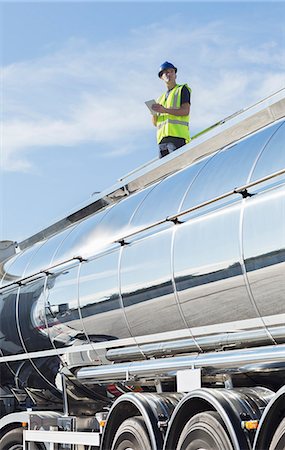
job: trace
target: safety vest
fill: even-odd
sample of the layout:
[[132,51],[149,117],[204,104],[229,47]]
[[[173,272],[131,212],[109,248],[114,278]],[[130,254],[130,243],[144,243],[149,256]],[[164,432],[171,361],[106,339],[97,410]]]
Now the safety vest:
[[[170,136],[184,138],[187,144],[190,140],[189,127],[189,115],[185,116],[177,116],[169,114],[159,113],[157,117],[157,142],[160,143],[163,138]],[[169,93],[168,97],[166,99],[166,92],[155,101],[167,108],[175,108],[179,109],[181,106],[181,93],[183,86],[186,86],[191,94],[191,89],[186,85],[176,85]]]

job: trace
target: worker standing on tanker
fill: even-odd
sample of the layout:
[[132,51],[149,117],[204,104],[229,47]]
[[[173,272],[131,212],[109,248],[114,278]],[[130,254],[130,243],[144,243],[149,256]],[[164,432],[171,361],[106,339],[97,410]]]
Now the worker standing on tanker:
[[161,158],[176,150],[190,141],[189,126],[189,119],[191,99],[191,90],[186,84],[180,85],[176,83],[176,78],[177,68],[171,63],[167,61],[160,66],[158,75],[165,83],[167,88],[167,92],[161,95],[152,106],[152,110],[158,114],[152,116],[153,123],[157,128],[157,141],[159,148],[159,157]]

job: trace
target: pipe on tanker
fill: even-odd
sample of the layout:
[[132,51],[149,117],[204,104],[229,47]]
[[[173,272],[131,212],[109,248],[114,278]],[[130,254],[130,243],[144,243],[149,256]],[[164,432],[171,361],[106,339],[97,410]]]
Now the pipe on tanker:
[[[266,344],[268,340],[268,336],[262,328],[257,330],[243,331],[211,335],[200,337],[183,339],[171,341],[146,344],[140,345],[139,348],[136,346],[132,346],[107,350],[106,356],[109,361],[131,361],[144,359],[144,356],[149,358],[181,353],[194,352],[197,350],[197,345],[203,349],[207,349],[207,351],[218,349],[222,349],[225,347],[235,347],[235,349],[247,347],[261,346]],[[285,327],[272,327],[268,329],[271,335],[275,339],[284,339],[285,333]]]
[[196,354],[192,354],[188,356],[156,359],[144,361],[124,363],[82,368],[77,371],[77,378],[85,384],[103,381],[113,381],[126,380],[134,378],[150,377],[173,374],[180,370],[195,368],[205,368],[217,370],[223,370],[224,373],[238,369],[238,371],[252,370],[252,365],[261,364],[283,363],[285,369],[285,344],[281,344],[250,349],[235,350]]

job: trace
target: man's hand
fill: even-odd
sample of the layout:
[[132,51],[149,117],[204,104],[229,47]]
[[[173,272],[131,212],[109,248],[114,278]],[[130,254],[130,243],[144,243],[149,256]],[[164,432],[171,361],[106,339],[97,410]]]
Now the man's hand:
[[163,106],[157,103],[153,103],[155,104],[152,104],[151,108],[156,112],[161,113],[166,113],[167,111],[167,109]]
[[158,113],[167,114],[178,116],[185,116],[189,115],[190,109],[190,104],[188,103],[183,103],[180,108],[166,108],[163,106],[159,104],[156,103],[151,106],[154,111]]
[[155,115],[150,116],[152,117],[152,122],[155,127],[157,126],[157,117],[159,116]]

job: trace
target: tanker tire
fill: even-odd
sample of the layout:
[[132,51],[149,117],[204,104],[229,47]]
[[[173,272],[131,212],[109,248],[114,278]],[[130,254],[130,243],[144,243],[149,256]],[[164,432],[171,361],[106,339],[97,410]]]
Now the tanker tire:
[[207,450],[233,450],[233,448],[222,421],[218,413],[211,411],[195,414],[186,424],[180,436],[176,450],[196,450],[200,449]]
[[23,450],[23,432],[22,428],[15,428],[4,435],[0,441],[0,449],[3,450]]
[[285,448],[285,418],[284,418],[279,425],[274,435],[270,445],[269,450],[284,450]]
[[[16,428],[15,428],[8,432],[1,438],[0,443],[0,450],[23,450],[23,429],[20,427]],[[34,444],[34,449],[41,450],[46,450],[45,444],[41,443],[37,443],[39,444]]]
[[111,450],[152,450],[149,438],[145,424],[141,417],[133,417],[126,420],[121,424],[116,433],[113,441]]

